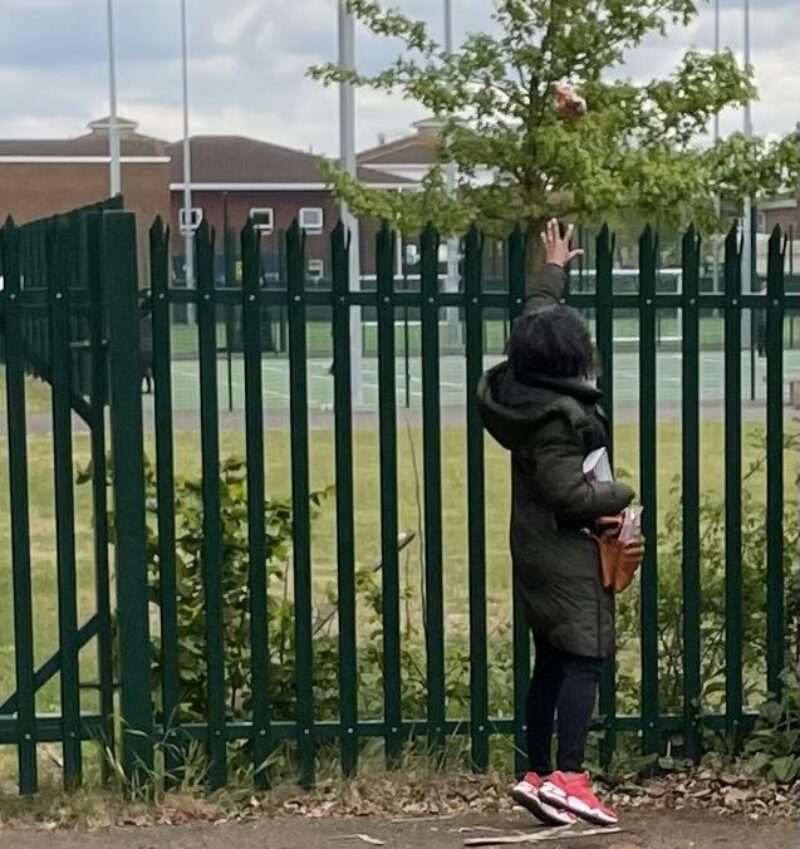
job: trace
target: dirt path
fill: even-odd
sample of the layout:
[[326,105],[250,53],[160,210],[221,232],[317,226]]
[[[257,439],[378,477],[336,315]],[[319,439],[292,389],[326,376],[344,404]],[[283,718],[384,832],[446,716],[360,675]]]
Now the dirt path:
[[[530,820],[511,815],[496,815],[482,818],[428,819],[400,822],[370,818],[314,819],[297,817],[215,825],[201,824],[183,826],[140,828],[118,828],[91,833],[73,832],[48,833],[0,830],[0,843],[9,849],[175,849],[346,849],[376,845],[352,837],[360,833],[383,842],[387,849],[461,849],[464,839],[536,830]],[[625,832],[577,839],[565,838],[545,844],[556,849],[723,849],[796,849],[800,844],[800,825],[791,822],[755,823],[740,817],[722,818],[681,812],[644,817],[638,814],[624,819]]]

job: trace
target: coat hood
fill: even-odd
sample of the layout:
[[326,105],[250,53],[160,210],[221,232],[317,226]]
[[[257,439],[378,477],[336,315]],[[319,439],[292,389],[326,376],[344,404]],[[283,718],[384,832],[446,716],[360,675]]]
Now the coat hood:
[[592,426],[587,407],[596,407],[602,398],[600,391],[590,383],[580,379],[553,378],[544,376],[538,377],[533,384],[523,384],[516,379],[508,361],[504,361],[484,374],[478,386],[478,401],[483,424],[489,433],[506,449],[515,450],[530,438],[531,433],[556,417],[566,418],[574,430],[579,431]]

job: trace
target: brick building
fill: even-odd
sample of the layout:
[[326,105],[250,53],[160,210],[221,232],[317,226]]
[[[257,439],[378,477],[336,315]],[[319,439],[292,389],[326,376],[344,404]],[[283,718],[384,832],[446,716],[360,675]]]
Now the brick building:
[[[277,271],[280,233],[296,219],[306,228],[310,277],[329,277],[329,236],[338,219],[338,206],[320,171],[321,157],[242,136],[197,136],[191,139],[193,207],[191,223],[196,226],[203,217],[215,228],[220,253],[225,220],[238,232],[250,214],[257,215],[261,229],[267,271]],[[12,215],[18,223],[57,214],[109,197],[109,118],[90,122],[87,134],[68,139],[0,140],[0,216]],[[121,143],[121,177],[125,207],[136,214],[140,237],[140,274],[146,276],[148,250],[146,231],[158,214],[171,226],[175,274],[183,274],[185,243],[181,233],[183,201],[183,143],[171,143],[139,134],[137,123],[118,117]],[[374,169],[359,168],[359,177],[373,186],[413,189],[413,181]],[[372,273],[372,231],[368,225],[362,237],[362,259],[365,273]]]
[[[0,140],[0,214],[4,220],[10,214],[19,223],[51,215],[105,199],[109,194],[109,163],[108,118],[89,123],[89,133],[71,139],[43,140]],[[169,160],[165,142],[138,134],[136,123],[118,118],[121,141],[121,167],[122,189],[127,208],[136,213],[141,234],[157,214],[168,215],[170,207],[169,188]],[[140,239],[141,248],[140,263],[146,259],[145,239]]]
[[789,196],[781,198],[759,202],[757,213],[757,221],[758,231],[762,233],[771,233],[775,226],[779,225],[785,234],[793,233],[794,238],[800,238],[800,205],[798,201],[798,196]]
[[[320,173],[320,156],[240,136],[213,135],[191,138],[193,206],[192,225],[204,218],[216,229],[219,247],[226,218],[229,227],[239,231],[249,215],[256,215],[262,230],[266,272],[279,270],[279,234],[296,219],[305,227],[310,277],[329,277],[329,235],[338,218],[338,205]],[[68,139],[0,140],[0,216],[11,215],[20,223],[105,199],[109,193],[109,118],[90,122],[87,133]],[[170,224],[176,276],[183,274],[185,243],[182,237],[183,182],[182,143],[171,143],[140,134],[136,122],[117,118],[121,139],[121,176],[126,208],[136,213],[140,234],[140,270],[146,276],[147,248],[146,230],[157,214]],[[441,123],[431,118],[414,124],[414,133],[358,153],[358,177],[369,185],[396,190],[414,190],[438,159],[437,146]],[[759,203],[758,231],[768,234],[777,223],[786,231],[800,236],[800,214],[797,197],[788,196]],[[362,274],[373,274],[374,226],[364,223],[361,242]],[[476,173],[472,179],[479,184],[491,181],[494,175],[487,170]],[[487,247],[487,255],[502,250],[493,243]],[[499,252],[495,264],[503,264]]]
[[[279,235],[297,219],[306,231],[306,247],[310,277],[330,277],[329,251],[330,234],[339,217],[338,204],[323,179],[320,169],[321,157],[242,136],[196,136],[191,139],[192,226],[197,226],[203,218],[212,225],[220,238],[226,224],[238,232],[250,216],[255,216],[261,230],[266,272],[276,272],[279,253]],[[170,224],[172,228],[172,249],[179,274],[185,252],[184,227],[183,143],[167,145],[171,171],[170,189],[171,199]],[[406,179],[372,169],[359,168],[358,177],[373,186],[392,189],[413,188],[413,183]],[[367,274],[372,271],[370,227],[362,236],[362,267]]]
[[[415,133],[388,142],[382,139],[377,146],[360,152],[357,157],[359,166],[369,171],[385,173],[419,183],[433,166],[442,163],[438,154],[439,137],[442,127],[442,122],[434,118],[417,121],[413,126]],[[496,174],[492,169],[479,169],[470,177],[470,182],[477,185],[493,182]]]

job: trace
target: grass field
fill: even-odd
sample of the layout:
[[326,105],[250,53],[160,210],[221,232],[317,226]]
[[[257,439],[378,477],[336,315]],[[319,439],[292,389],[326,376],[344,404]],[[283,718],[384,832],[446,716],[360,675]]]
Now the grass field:
[[[418,315],[409,310],[407,333],[402,311],[398,309],[396,329],[396,353],[401,357],[406,349],[406,339],[409,355],[419,355],[421,345]],[[328,357],[332,352],[332,334],[330,321],[309,321],[307,325],[307,342],[310,355]],[[724,324],[722,318],[708,314],[700,318],[699,337],[702,348],[721,348],[724,340]],[[197,350],[197,327],[185,324],[173,324],[172,329],[172,350],[175,355],[194,354]],[[508,322],[501,319],[487,318],[484,323],[484,346],[488,353],[502,353],[508,330]],[[617,314],[614,323],[614,336],[622,346],[634,344],[639,335],[639,323],[636,315]],[[657,339],[665,344],[674,343],[681,336],[681,323],[674,310],[667,314],[658,313]],[[363,338],[364,356],[375,356],[377,351],[377,329],[375,321],[364,321]],[[785,324],[786,343],[788,347],[800,346],[800,317],[795,314],[787,316]],[[217,343],[220,348],[226,347],[226,325],[222,322],[217,325]],[[277,343],[281,336],[281,328],[277,317],[272,323],[273,338]],[[594,318],[591,313],[586,316],[593,334],[595,333]],[[238,321],[238,312],[234,313]]]
[[[171,330],[172,368],[174,409],[185,411],[197,410],[199,395],[199,369],[197,357],[197,326],[173,323]],[[309,404],[312,409],[331,406],[333,398],[333,382],[329,373],[332,354],[331,322],[308,320],[307,328]],[[638,396],[638,347],[639,327],[637,318],[621,314],[614,321],[615,350],[614,361],[615,392],[618,403],[635,403]],[[409,321],[407,338],[400,315],[395,326],[398,405],[418,404],[421,397],[420,326],[417,320]],[[657,358],[659,400],[675,401],[680,399],[681,372],[680,357],[680,323],[674,314],[659,319]],[[719,400],[722,396],[723,364],[723,324],[720,318],[705,314],[700,323],[701,354],[700,359],[701,393],[704,400]],[[242,356],[235,339],[229,367],[225,323],[217,324],[219,409],[226,409],[229,402],[229,382],[234,409],[242,409],[244,382]],[[266,408],[286,408],[288,404],[288,357],[285,350],[264,354],[262,365]],[[444,405],[462,405],[466,394],[463,352],[451,353],[441,357],[441,400]],[[363,336],[363,406],[368,408],[377,402],[377,330],[374,322],[365,321]],[[487,318],[483,324],[487,367],[501,355],[509,324],[500,319]],[[800,315],[787,316],[785,365],[788,372],[795,372],[800,366]],[[49,389],[38,380],[28,379],[26,404],[29,414],[41,415],[50,413]],[[750,396],[752,355],[749,349],[742,352],[742,382],[744,399]],[[756,395],[763,397],[763,363],[755,360]],[[0,413],[6,408],[4,369],[0,367]],[[452,335],[443,323],[440,334],[442,350],[447,350],[447,341]],[[276,322],[273,329],[276,345],[280,336]]]
[[[52,442],[49,436],[29,436],[31,539],[37,664],[57,649],[56,551],[52,475]],[[448,635],[464,634],[467,624],[467,561],[465,429],[451,426],[442,433],[443,516],[442,521]],[[489,616],[493,622],[509,621],[510,570],[507,546],[509,499],[508,457],[489,439],[486,444],[486,503]],[[354,434],[356,557],[359,567],[373,565],[379,557],[380,535],[378,443],[376,431],[361,429]],[[398,434],[399,503],[400,530],[419,531],[422,492],[414,474],[414,460],[422,473],[421,433],[415,429]],[[85,621],[95,610],[92,552],[91,494],[89,487],[76,487],[76,544],[78,560],[78,620]],[[314,587],[320,604],[335,581],[335,504],[331,499],[314,525],[312,545]],[[285,429],[269,430],[266,439],[266,477],[268,494],[281,497],[290,494],[289,434]],[[670,490],[680,466],[680,427],[674,424],[661,424],[659,431],[659,511],[674,503]],[[701,476],[703,491],[721,493],[724,465],[722,424],[706,422],[702,427]],[[0,594],[7,599],[12,598],[6,440],[1,439],[0,450]],[[310,443],[312,488],[322,488],[334,482],[333,436],[330,430],[314,430]],[[13,617],[0,617],[0,698],[14,690]],[[180,475],[197,475],[200,467],[199,432],[183,431],[176,434],[176,466]],[[635,425],[617,426],[618,466],[635,474],[638,464],[638,431]],[[405,552],[402,559],[402,582],[414,588],[419,587],[420,559],[419,538]],[[221,455],[243,454],[243,434],[225,429],[221,434]],[[38,710],[48,713],[58,705],[57,678],[39,693]],[[77,434],[74,441],[76,469],[88,461],[88,437]],[[82,680],[91,680],[95,667],[95,652],[90,646],[82,654]],[[797,457],[787,459],[786,494],[793,494]],[[751,442],[754,426],[745,426],[746,462],[756,458]],[[752,482],[756,495],[763,492],[763,475]],[[412,593],[411,615],[418,613],[418,593]],[[87,708],[93,704],[93,696],[85,694]],[[152,441],[149,437],[148,453],[152,455]]]
[[[621,352],[615,355],[613,373],[616,404],[630,420],[635,416],[640,392],[639,358],[635,352]],[[288,411],[290,395],[288,358],[283,357],[265,357],[261,361],[264,411]],[[182,413],[197,413],[200,395],[198,359],[185,358],[172,360],[173,410]],[[244,406],[244,366],[241,354],[234,354],[229,363],[223,354],[217,357],[218,406],[220,410],[242,410]],[[468,396],[464,356],[453,355],[440,357],[440,402],[444,408],[462,409]],[[683,382],[681,354],[675,351],[663,350],[656,355],[657,403],[675,406],[680,402]],[[412,356],[407,359],[398,358],[395,363],[397,406],[419,408],[422,402],[422,363],[420,357]],[[330,372],[331,358],[308,358],[307,363],[308,403],[311,410],[330,410],[333,404],[334,382]],[[703,402],[720,403],[724,396],[724,355],[722,351],[706,350],[700,356],[700,397]],[[764,401],[766,368],[765,360],[751,360],[749,352],[743,352],[741,364],[742,399],[749,400],[753,388],[757,400]],[[40,432],[50,418],[50,389],[40,381],[30,378],[26,382],[26,408],[30,415],[39,417],[37,427]],[[378,360],[365,357],[362,362],[362,398],[354,404],[358,409],[376,410],[378,398]],[[785,352],[786,375],[797,372],[800,367],[800,349]],[[4,374],[0,369],[0,417],[6,406]],[[485,356],[484,365],[488,368],[500,359],[496,356]],[[152,409],[152,395],[144,398],[144,410]],[[784,389],[788,400],[788,380]]]

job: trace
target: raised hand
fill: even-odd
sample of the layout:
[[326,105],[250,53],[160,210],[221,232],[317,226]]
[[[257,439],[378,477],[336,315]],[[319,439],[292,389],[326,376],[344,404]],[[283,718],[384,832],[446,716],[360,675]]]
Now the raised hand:
[[569,225],[563,238],[561,238],[558,221],[554,218],[548,222],[544,231],[540,234],[545,250],[545,263],[554,264],[564,268],[575,258],[583,255],[584,251],[580,249],[571,249],[571,242],[574,229],[574,225]]

